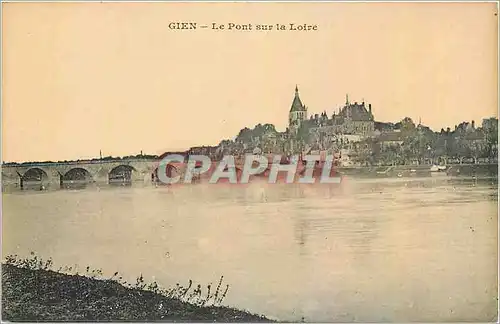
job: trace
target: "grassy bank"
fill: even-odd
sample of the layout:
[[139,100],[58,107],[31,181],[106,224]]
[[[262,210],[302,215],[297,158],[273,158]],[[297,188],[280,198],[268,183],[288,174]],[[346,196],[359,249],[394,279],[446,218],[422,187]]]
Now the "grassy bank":
[[[74,274],[68,274],[45,269],[45,266],[27,267],[12,262],[2,263],[2,321],[117,321],[170,321],[211,322],[271,322],[264,317],[224,306],[217,305],[216,300],[222,301],[222,289],[220,297],[214,296],[215,291],[205,297],[193,298],[194,302],[185,301],[180,297],[188,295],[195,296],[200,286],[191,292],[188,288],[178,287],[164,291],[151,284],[147,286],[142,283],[142,275],[136,285],[128,287],[114,279],[98,279],[87,276]],[[211,297],[213,302],[208,302]]]

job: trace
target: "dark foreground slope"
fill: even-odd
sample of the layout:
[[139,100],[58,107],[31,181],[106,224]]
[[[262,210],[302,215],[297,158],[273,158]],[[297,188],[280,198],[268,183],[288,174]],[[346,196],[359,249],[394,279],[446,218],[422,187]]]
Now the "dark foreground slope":
[[125,287],[115,281],[109,280],[98,280],[83,276],[64,274],[48,270],[32,270],[2,263],[2,321],[9,321],[125,321],[174,321],[207,322],[270,322],[266,318],[231,308],[211,306],[207,307],[197,306],[149,291]]

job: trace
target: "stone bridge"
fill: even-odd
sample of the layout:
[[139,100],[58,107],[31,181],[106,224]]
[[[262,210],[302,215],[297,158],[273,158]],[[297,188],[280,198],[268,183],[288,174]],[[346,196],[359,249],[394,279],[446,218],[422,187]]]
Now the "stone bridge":
[[[157,171],[160,160],[144,159],[126,159],[121,160],[93,160],[50,163],[26,163],[2,165],[2,187],[7,186],[15,186],[21,188],[34,185],[40,187],[60,188],[68,184],[86,184],[91,183],[104,184],[142,182],[148,183],[158,181]],[[170,163],[166,171],[169,176],[184,175],[186,163]],[[236,168],[240,173],[243,166],[243,160],[236,160]]]
[[[101,183],[99,184],[118,182],[131,182],[138,181],[151,182],[154,178],[159,161],[148,159],[132,159],[128,160],[115,160],[105,161],[101,160],[83,161],[77,161],[58,163],[26,163],[2,166],[2,185],[14,185],[22,187],[27,184],[34,184],[53,187],[59,187],[66,183]],[[178,173],[182,173],[183,165],[172,163],[172,167],[168,169],[171,175]]]

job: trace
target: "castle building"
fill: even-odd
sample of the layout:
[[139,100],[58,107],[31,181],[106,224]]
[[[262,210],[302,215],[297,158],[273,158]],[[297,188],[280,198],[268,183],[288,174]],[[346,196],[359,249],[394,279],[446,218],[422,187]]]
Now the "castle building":
[[355,102],[353,103],[349,102],[348,96],[346,94],[346,102],[343,108],[339,110],[337,115],[334,113],[329,124],[335,127],[337,132],[349,134],[357,134],[366,136],[374,132],[375,128],[375,122],[371,104],[365,105],[364,101],[361,103]]
[[361,103],[355,102],[351,104],[347,94],[345,105],[339,109],[337,114],[334,112],[330,119],[325,110],[322,114],[311,115],[308,120],[308,109],[302,102],[299,96],[298,88],[296,85],[295,94],[289,114],[289,132],[295,135],[300,127],[304,127],[308,128],[310,133],[337,134],[346,134],[366,136],[372,135],[375,130],[375,122],[371,104],[366,105],[364,101]]

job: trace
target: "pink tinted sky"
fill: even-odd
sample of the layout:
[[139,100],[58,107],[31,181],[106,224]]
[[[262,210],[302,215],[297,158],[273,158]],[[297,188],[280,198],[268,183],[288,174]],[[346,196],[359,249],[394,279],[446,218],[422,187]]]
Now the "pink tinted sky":
[[[398,121],[407,116],[436,129],[467,121],[497,116],[497,5],[493,3],[140,3],[3,3],[3,48],[2,157],[4,161],[55,160],[97,157],[101,149],[104,155],[126,155],[140,153],[161,153],[166,150],[214,144],[225,138],[232,138],[241,128],[259,123],[274,123],[280,131],[285,129],[295,84],[299,85],[301,97],[311,112],[333,112],[344,102],[346,92],[352,101],[371,102],[376,121]],[[227,23],[275,24],[302,23],[318,25],[318,30],[307,32],[281,31],[256,31],[170,30],[167,25],[173,21],[192,21],[200,24]]]

